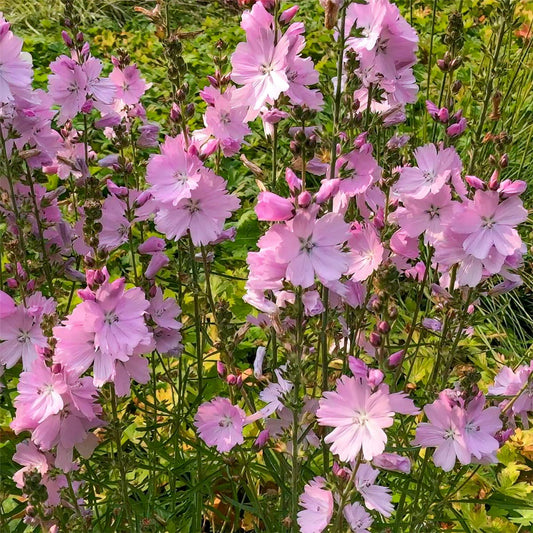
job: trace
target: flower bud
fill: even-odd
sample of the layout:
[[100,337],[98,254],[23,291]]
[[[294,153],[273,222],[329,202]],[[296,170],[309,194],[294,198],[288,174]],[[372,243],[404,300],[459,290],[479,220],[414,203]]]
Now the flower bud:
[[151,236],[138,247],[139,254],[152,254],[163,251],[165,247],[165,243],[164,239],[155,236]]
[[237,384],[237,377],[233,374],[228,374],[226,378],[227,385],[234,386]]
[[390,326],[388,322],[386,321],[380,321],[377,326],[378,331],[383,334],[387,334],[390,330]]
[[297,5],[292,6],[294,7],[289,8],[282,12],[279,18],[280,22],[284,24],[288,24],[294,17],[298,11],[299,10],[299,6]]
[[500,168],[502,168],[503,169],[508,167],[509,161],[509,157],[507,153],[504,153],[501,157],[499,163]]
[[16,279],[12,278],[8,278],[6,281],[7,286],[12,289],[14,289],[18,287],[18,283]]
[[377,347],[381,346],[382,342],[382,338],[380,334],[378,332],[374,331],[370,334],[369,339],[369,341],[372,346]]
[[268,191],[265,191],[258,194],[258,202],[255,208],[255,211],[259,220],[264,221],[280,221],[289,220],[293,217],[294,209],[293,203],[288,199]]
[[308,207],[312,200],[312,196],[310,192],[308,191],[304,191],[298,195],[298,205],[303,208]]
[[268,429],[265,429],[260,432],[255,441],[254,444],[255,447],[260,449],[264,447],[269,439],[270,435]]
[[225,365],[222,361],[218,360],[216,364],[217,370],[218,375],[222,378],[224,378],[227,374],[227,370]]
[[73,46],[73,42],[71,37],[69,35],[64,29],[61,33],[64,43],[65,41],[66,46],[70,48]]
[[471,175],[466,175],[465,178],[466,182],[472,187],[477,190],[484,190],[486,189],[486,185],[484,181],[475,176]]
[[499,181],[499,169],[495,169],[489,180],[488,187],[490,190],[494,191],[498,190],[500,184]]
[[157,273],[169,263],[169,258],[162,252],[158,252],[153,254],[151,259],[145,272],[144,275],[146,279],[154,279]]
[[387,361],[388,366],[392,368],[398,366],[401,362],[403,358],[404,354],[404,350],[400,350],[390,355]]

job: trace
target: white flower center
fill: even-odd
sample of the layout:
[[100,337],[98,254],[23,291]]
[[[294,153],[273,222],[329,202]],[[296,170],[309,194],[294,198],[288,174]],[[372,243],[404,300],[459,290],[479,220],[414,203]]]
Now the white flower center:
[[110,325],[118,321],[119,319],[115,312],[113,311],[109,311],[105,313],[104,318],[104,322],[109,325]]
[[227,428],[231,426],[233,422],[231,417],[227,415],[225,415],[219,422],[219,426],[225,428]]

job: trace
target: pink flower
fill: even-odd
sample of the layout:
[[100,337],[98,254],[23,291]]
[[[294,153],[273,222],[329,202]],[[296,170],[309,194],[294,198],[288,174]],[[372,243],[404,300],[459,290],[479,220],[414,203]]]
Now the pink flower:
[[341,215],[333,213],[329,213],[317,220],[314,215],[300,210],[294,218],[279,229],[278,235],[280,239],[276,251],[278,259],[287,264],[286,278],[294,285],[306,288],[314,284],[315,274],[320,278],[327,281],[336,281],[346,271],[347,263],[347,255],[339,249],[341,244],[346,240],[348,226]]
[[[496,377],[493,385],[488,388],[490,394],[514,397],[523,389],[523,391],[514,402],[509,411],[514,416],[520,416],[525,426],[527,427],[528,421],[528,413],[533,412],[533,381],[529,381],[529,377],[533,370],[533,364],[528,366],[524,365],[519,367],[514,371],[507,366],[503,366]],[[506,399],[500,403],[500,408],[505,408],[512,399]],[[529,386],[525,387],[528,382]]]
[[146,91],[151,85],[146,83],[146,82],[141,76],[137,65],[129,65],[122,69],[115,67],[108,78],[112,81],[116,88],[116,97],[124,102],[125,105],[133,105],[137,104]]
[[268,404],[260,410],[260,412],[262,417],[267,417],[277,411],[281,411],[284,407],[284,402],[285,396],[293,389],[293,384],[289,381],[284,379],[281,372],[286,370],[284,366],[274,371],[277,378],[277,382],[271,382],[264,390],[260,392],[259,397],[263,402]]
[[408,473],[411,471],[411,463],[408,457],[401,456],[395,453],[383,453],[373,458],[373,464],[379,468],[387,470],[395,471],[399,472]]
[[513,196],[500,203],[499,195],[496,191],[486,190],[488,191],[477,190],[473,200],[457,208],[458,212],[451,226],[454,232],[468,235],[463,244],[464,251],[483,261],[488,255],[493,245],[501,255],[509,256],[521,248],[522,242],[519,235],[514,226],[526,220],[528,212],[524,208],[522,202],[517,196]]
[[6,293],[0,290],[0,319],[5,318],[12,314],[16,311],[16,306],[14,300]]
[[183,198],[190,198],[192,192],[198,185],[203,167],[202,163],[195,153],[187,149],[183,136],[181,134],[174,138],[167,136],[161,147],[161,154],[152,155],[147,166],[146,179],[151,186],[150,190],[154,199],[162,203],[176,206]]
[[147,384],[150,378],[149,362],[147,358],[137,355],[133,355],[125,362],[118,360],[116,363],[115,370],[114,383],[116,395],[119,397],[123,397],[130,394],[130,385],[132,379],[141,384]]
[[143,316],[150,305],[139,287],[124,291],[125,280],[121,278],[111,283],[107,280],[87,299],[77,306],[61,327],[54,328],[54,335],[57,340],[55,360],[81,375],[92,363],[94,367],[94,382],[97,387],[114,378],[116,360],[126,362],[139,346],[145,344],[150,335]]
[[[9,30],[0,33],[0,56],[2,59],[0,63],[0,103],[7,103],[13,101],[15,96],[20,94],[23,91],[31,88],[32,74],[31,61],[27,61],[23,56],[22,49],[23,41]],[[0,25],[9,28],[4,18],[0,15]]]
[[414,153],[418,166],[414,167],[402,167],[400,177],[394,188],[396,194],[408,196],[417,199],[421,199],[425,197],[429,194],[437,194],[442,188],[452,177],[452,173],[456,168],[456,151],[452,148],[448,148],[437,151],[435,144],[428,144],[416,149]]
[[47,341],[42,332],[38,319],[25,308],[18,306],[14,312],[3,318],[0,323],[0,340],[3,341],[0,345],[0,364],[9,368],[13,367],[22,357],[23,369],[29,370],[33,362],[38,356],[37,348],[43,348],[47,346]]
[[361,463],[358,468],[355,478],[355,484],[357,491],[362,495],[366,507],[372,510],[376,510],[385,517],[390,517],[394,509],[392,502],[392,497],[390,488],[374,484],[379,472],[377,469],[372,468],[368,463]]
[[207,135],[211,135],[218,141],[224,155],[228,157],[237,153],[243,141],[245,136],[251,133],[251,131],[245,122],[245,119],[249,108],[237,98],[235,89],[231,86],[223,93],[209,86],[203,89],[202,96],[209,104],[204,115],[204,120],[206,128],[203,132]]
[[469,464],[471,460],[471,453],[466,442],[465,427],[466,423],[464,410],[451,402],[444,391],[434,403],[424,406],[424,411],[430,423],[420,423],[417,428],[415,439],[411,444],[436,448],[433,457],[433,462],[444,470],[449,472],[453,468],[457,458],[463,464]]
[[502,428],[502,422],[500,419],[500,409],[497,407],[490,407],[484,410],[485,402],[485,396],[481,393],[469,402],[466,409],[465,424],[465,435],[467,447],[474,457],[479,460],[485,458],[492,458],[499,448],[499,444],[495,437],[496,433]]
[[288,37],[284,36],[274,45],[274,31],[269,28],[259,28],[254,33],[253,37],[249,36],[247,41],[239,43],[231,58],[232,70],[231,78],[234,82],[245,86],[237,91],[242,103],[250,106],[251,110],[248,118],[254,118],[267,101],[272,103],[281,93],[290,88],[286,72],[289,43]]
[[50,367],[46,366],[43,360],[37,359],[33,363],[30,371],[22,372],[19,381],[17,388],[19,393],[14,402],[18,410],[22,405],[26,409],[30,410],[34,419],[39,423],[51,415],[58,413],[64,406],[63,395],[67,393],[67,386],[62,373],[54,373]]
[[225,220],[239,207],[240,203],[236,196],[227,193],[225,180],[206,168],[195,188],[191,190],[189,197],[182,198],[175,206],[168,206],[161,204],[155,218],[156,227],[170,239],[178,240],[189,231],[194,245],[205,245],[217,239],[223,229]]
[[241,408],[233,404],[226,398],[217,397],[209,402],[203,403],[199,408],[195,417],[194,424],[198,431],[200,438],[209,446],[215,446],[219,452],[226,452],[231,450],[235,446],[244,442],[244,439],[242,431],[245,424],[246,414]]
[[338,176],[342,171],[348,174],[348,177],[341,179],[340,183],[339,190],[350,197],[363,193],[373,184],[377,182],[381,176],[382,169],[372,155],[372,146],[367,144],[365,149],[353,150],[349,153],[339,157],[336,166],[336,172]]
[[360,503],[356,502],[355,503],[344,506],[343,514],[353,533],[370,533],[369,529],[373,523],[373,519]]
[[271,192],[265,191],[258,194],[258,202],[255,208],[255,211],[259,220],[272,221],[279,221],[290,220],[294,214],[294,205],[292,201]]
[[332,491],[325,489],[325,480],[321,477],[316,477],[304,486],[304,492],[300,495],[299,504],[304,509],[298,512],[298,524],[302,533],[321,533],[328,525],[332,517],[334,504]]
[[47,456],[38,449],[34,443],[29,440],[25,440],[17,444],[15,453],[13,456],[13,461],[23,466],[23,468],[19,470],[13,475],[13,479],[20,490],[24,487],[24,474],[33,470],[37,471],[44,477],[47,473],[50,467]]
[[305,314],[308,316],[316,316],[324,311],[324,306],[320,297],[320,294],[315,290],[305,292],[302,296],[302,302],[304,305]]
[[407,236],[413,238],[424,234],[424,243],[432,243],[441,238],[445,228],[450,224],[455,213],[454,209],[457,203],[452,201],[451,190],[448,185],[444,185],[438,193],[434,194],[429,194],[425,197],[421,199],[416,199],[407,197],[403,198],[403,207],[399,207],[390,217],[398,223]]
[[339,456],[342,461],[354,460],[361,450],[366,460],[370,460],[374,457],[383,453],[387,437],[383,429],[389,427],[393,424],[394,409],[392,408],[389,396],[381,391],[372,392],[371,387],[361,378],[342,376],[337,382],[337,391],[326,391],[320,400],[317,418],[320,425],[335,427],[333,431],[326,436],[325,442],[332,443],[331,451]]
[[350,231],[350,236],[348,240],[348,244],[350,248],[350,265],[348,270],[348,274],[352,274],[352,281],[365,281],[379,266],[383,262],[384,248],[376,231],[371,225],[358,225]]
[[150,301],[150,305],[148,312],[155,323],[161,327],[171,329],[181,329],[182,324],[175,319],[181,314],[181,310],[174,298],[163,298],[163,293],[160,287],[157,286],[155,296]]

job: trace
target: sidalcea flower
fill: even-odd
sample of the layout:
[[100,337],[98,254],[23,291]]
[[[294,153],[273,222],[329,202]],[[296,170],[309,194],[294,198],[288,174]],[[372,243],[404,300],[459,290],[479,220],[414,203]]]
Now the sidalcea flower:
[[499,192],[489,190],[485,191],[477,190],[474,196],[474,200],[458,207],[458,212],[450,228],[455,232],[468,235],[463,243],[463,247],[466,252],[481,260],[486,259],[493,245],[502,256],[509,256],[521,248],[522,242],[520,237],[514,226],[526,220],[528,211],[523,207],[522,201],[515,195],[500,202]]
[[201,91],[201,95],[208,104],[204,117],[206,128],[200,131],[205,135],[214,137],[217,141],[224,155],[228,158],[238,152],[245,136],[252,133],[245,121],[248,109],[236,96],[236,92],[235,88],[231,86],[223,93],[212,87],[208,86]]
[[434,194],[429,194],[421,199],[417,199],[406,197],[402,198],[403,206],[398,208],[390,218],[398,224],[408,237],[413,238],[423,234],[425,243],[434,243],[441,238],[446,228],[452,221],[455,214],[455,210],[457,202],[452,201],[451,190],[448,185],[444,185],[438,193]]
[[9,25],[0,13],[0,26],[3,30],[0,34],[0,104],[8,103],[13,101],[16,95],[22,94],[31,87],[32,75],[31,60],[29,62],[22,51],[23,41],[9,30]]
[[156,227],[170,239],[178,240],[189,231],[192,240],[195,245],[205,245],[217,239],[222,232],[225,220],[239,207],[240,203],[237,197],[227,192],[225,180],[210,170],[205,168],[195,188],[190,191],[190,195],[181,199],[175,206],[160,204],[155,219]]
[[248,118],[254,118],[266,102],[272,103],[281,93],[289,88],[289,83],[286,72],[287,58],[290,43],[288,37],[284,36],[275,44],[275,32],[269,28],[260,27],[247,41],[239,43],[231,58],[232,70],[231,78],[235,83],[245,86],[237,90],[242,102],[250,106],[253,111]]
[[393,423],[394,411],[391,405],[389,395],[380,390],[373,392],[369,384],[360,378],[343,376],[337,380],[337,387],[335,391],[326,391],[320,400],[317,412],[317,418],[320,425],[334,427],[333,431],[326,436],[325,443],[331,443],[331,451],[339,456],[342,461],[354,461],[361,450],[365,460],[371,460],[376,456],[383,453],[387,439],[384,429],[390,427]]
[[31,370],[27,372],[19,384],[18,389],[21,394],[17,398],[16,403],[17,413],[10,427],[18,434],[23,431],[32,431],[31,439],[41,450],[46,451],[56,447],[56,466],[68,472],[74,467],[72,463],[73,450],[75,447],[82,456],[89,457],[97,443],[96,436],[88,431],[104,423],[98,418],[102,411],[100,405],[96,403],[97,392],[90,377],[80,378],[65,369],[49,369],[42,361],[36,361]]
[[234,405],[226,398],[217,397],[209,402],[205,402],[199,407],[194,420],[194,424],[198,431],[200,438],[209,446],[215,446],[219,452],[226,452],[231,450],[235,446],[244,442],[243,432],[243,428],[245,424],[246,416],[245,412],[238,406]]
[[355,485],[357,490],[363,498],[365,505],[368,509],[375,510],[386,517],[390,517],[394,509],[392,502],[392,497],[390,488],[375,484],[375,481],[380,472],[367,463],[361,463],[359,466],[355,476]]
[[457,171],[457,155],[454,148],[447,148],[438,150],[434,144],[428,144],[416,149],[414,153],[417,163],[417,167],[402,167],[399,180],[394,186],[394,190],[398,195],[411,197],[417,199],[421,199],[425,197],[429,194],[434,194],[438,193]]
[[[513,416],[520,416],[525,427],[528,427],[528,414],[533,412],[533,380],[529,379],[533,371],[533,362],[529,365],[521,365],[515,371],[507,366],[503,366],[495,378],[494,385],[489,387],[489,394],[505,396],[511,397],[500,402],[500,407],[507,410]],[[511,406],[507,407],[512,400],[513,402]]]
[[500,409],[494,406],[484,409],[485,403],[485,396],[480,393],[468,403],[465,413],[465,431],[466,443],[469,450],[474,457],[479,460],[486,458],[493,459],[494,463],[495,454],[499,448],[499,444],[495,437],[496,433],[502,428],[502,422],[500,419]]
[[333,493],[325,488],[325,480],[321,477],[316,477],[304,486],[304,491],[300,496],[299,503],[303,510],[299,511],[297,520],[301,533],[321,533],[328,525],[332,517],[334,505],[333,497]]
[[141,76],[137,65],[128,65],[122,69],[115,67],[109,76],[109,78],[116,88],[116,92],[115,97],[121,100],[126,105],[133,105],[137,104],[146,91],[151,85],[146,83],[146,82]]
[[290,199],[284,198],[278,195],[268,191],[264,191],[258,194],[258,201],[255,210],[258,220],[271,221],[279,221],[290,220],[294,215],[294,204]]
[[37,317],[27,309],[19,305],[15,311],[2,318],[0,323],[0,344],[0,364],[9,368],[13,367],[21,358],[25,370],[29,370],[32,364],[38,357],[38,348],[43,348],[47,346],[47,340],[42,331]]
[[469,464],[471,460],[471,454],[467,444],[465,432],[466,419],[464,410],[459,406],[451,402],[445,390],[434,403],[424,406],[424,411],[430,423],[419,423],[413,445],[436,447],[433,457],[433,462],[444,470],[449,472],[453,468],[457,458],[463,464]]
[[373,464],[379,468],[386,470],[396,471],[398,472],[409,473],[411,469],[411,462],[409,458],[395,453],[382,453],[381,455],[374,457]]
[[360,503],[356,502],[345,506],[343,512],[344,516],[350,527],[352,532],[357,533],[370,533],[369,529],[373,523],[373,519]]
[[181,134],[174,138],[167,136],[161,147],[161,154],[152,155],[147,166],[146,179],[151,186],[150,190],[154,199],[159,202],[176,206],[183,198],[190,198],[191,192],[198,186],[203,165],[193,149],[187,148],[184,138]]
[[348,244],[350,248],[350,261],[348,274],[352,274],[352,281],[364,281],[376,270],[382,262],[385,250],[375,229],[370,225],[357,225],[351,229]]
[[62,373],[54,373],[51,368],[46,365],[43,360],[37,359],[32,364],[31,371],[21,373],[17,388],[19,393],[14,403],[17,408],[22,405],[31,411],[33,418],[39,423],[51,415],[58,413],[64,406],[63,395],[67,393],[67,385],[64,377]]
[[[340,245],[346,240],[348,227],[341,215],[334,213],[329,213],[318,219],[311,213],[301,211],[290,221],[278,229],[277,235],[279,239],[276,254],[280,261],[287,264],[286,278],[294,285],[306,288],[314,284],[315,274],[324,281],[337,281],[346,270],[347,266],[347,255],[340,250]],[[266,236],[262,239],[266,241]]]
[[61,325],[53,329],[57,342],[54,360],[72,370],[80,375],[93,364],[94,384],[100,386],[114,378],[115,372],[115,363],[119,360],[125,363],[141,345],[145,345],[150,336],[145,320],[145,314],[149,305],[140,288],[137,287],[124,291],[125,281],[122,277],[112,282],[107,279],[95,292],[88,291],[86,300],[78,305]]

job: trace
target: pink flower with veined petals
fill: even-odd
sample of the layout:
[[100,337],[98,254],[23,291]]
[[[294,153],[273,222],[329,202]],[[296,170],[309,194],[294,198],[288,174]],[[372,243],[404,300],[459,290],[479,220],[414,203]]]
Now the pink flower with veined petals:
[[528,211],[523,207],[522,201],[516,196],[508,198],[500,203],[499,195],[496,191],[486,190],[488,191],[477,190],[473,201],[457,207],[458,213],[450,227],[454,232],[468,235],[463,244],[464,251],[479,259],[485,259],[493,245],[501,255],[510,256],[521,247],[522,241],[514,226],[526,220]]
[[22,489],[24,486],[24,474],[29,471],[36,470],[43,476],[46,475],[50,467],[47,456],[37,448],[35,444],[28,439],[17,444],[15,453],[13,456],[13,461],[23,466],[23,468],[17,471],[13,476],[13,478],[18,488]]
[[183,199],[175,206],[160,205],[155,218],[156,227],[170,239],[178,240],[189,231],[194,245],[205,245],[217,239],[223,229],[225,220],[230,217],[232,212],[238,208],[240,203],[237,197],[227,192],[225,180],[208,169],[204,169],[196,188],[190,191],[190,197]]
[[62,124],[67,120],[72,118],[81,111],[83,105],[86,101],[88,96],[87,87],[88,80],[86,74],[79,64],[69,57],[62,55],[50,64],[50,68],[52,73],[49,77],[49,92],[54,102],[60,106],[60,112],[58,116],[58,123]]
[[250,105],[250,110],[247,119],[255,118],[266,102],[273,102],[281,93],[290,88],[286,73],[287,59],[289,48],[289,39],[284,35],[275,45],[274,33],[272,29],[260,28],[248,41],[239,43],[231,58],[232,68],[232,80],[243,87],[237,90],[237,96],[244,105]]
[[248,110],[247,106],[243,105],[236,96],[235,88],[231,86],[223,93],[212,87],[208,86],[203,89],[201,95],[209,103],[204,116],[204,121],[206,126],[205,130],[202,130],[204,134],[213,136],[218,142],[225,156],[229,157],[237,153],[243,141],[245,136],[252,133],[245,121]]
[[429,194],[437,194],[442,188],[451,178],[457,164],[456,157],[456,151],[452,148],[447,148],[438,151],[434,144],[428,144],[416,149],[414,153],[417,163],[417,167],[402,167],[400,177],[393,190],[400,196],[404,195],[417,199],[423,198]]
[[354,377],[342,376],[337,382],[337,391],[326,391],[320,400],[317,418],[320,425],[335,427],[333,431],[326,436],[325,443],[332,443],[331,452],[337,454],[342,461],[354,461],[361,450],[366,460],[370,460],[374,457],[383,453],[387,437],[383,429],[390,427],[393,423],[394,411],[388,395],[380,390],[374,392],[365,380]]
[[[0,103],[7,103],[13,101],[15,95],[21,92],[31,88],[32,74],[32,70],[31,63],[23,59],[22,52],[23,41],[9,30],[0,34],[0,56],[2,59],[0,63]],[[0,13],[0,27],[7,23]]]
[[340,245],[346,240],[348,227],[341,215],[334,213],[329,213],[318,219],[311,213],[300,211],[293,219],[278,229],[278,236],[280,240],[276,249],[277,258],[287,265],[286,278],[294,285],[305,288],[309,287],[314,283],[315,275],[326,281],[337,281],[346,270],[347,266],[347,254],[340,250]]
[[246,414],[240,407],[232,404],[228,398],[217,397],[209,402],[205,402],[199,407],[195,417],[194,424],[198,431],[200,438],[209,446],[215,446],[219,452],[226,452],[231,450],[235,446],[244,442],[244,437],[242,431],[246,421]]
[[383,262],[384,248],[375,229],[369,225],[365,225],[356,227],[350,231],[350,236],[348,240],[348,244],[350,248],[350,264],[348,274],[352,274],[352,280],[357,281],[365,281],[379,266]]
[[146,83],[146,81],[142,78],[137,65],[133,64],[134,65],[129,65],[122,69],[115,67],[108,78],[112,81],[116,88],[116,98],[120,99],[127,105],[133,105],[137,104],[146,91],[151,85]]
[[364,193],[373,184],[380,178],[382,170],[373,156],[372,156],[371,148],[366,150],[353,150],[349,153],[339,157],[336,166],[336,171],[338,175],[341,170],[348,172],[348,177],[341,179],[339,187],[340,191],[351,197]]
[[54,373],[50,367],[46,366],[43,360],[37,359],[33,363],[30,371],[22,372],[17,387],[19,394],[15,399],[14,404],[17,409],[22,408],[32,411],[32,416],[37,422],[41,422],[49,416],[57,413],[63,408],[64,404],[62,396],[67,393],[67,386],[63,374],[59,373]]
[[429,194],[422,199],[417,199],[406,197],[403,200],[403,207],[399,207],[390,218],[395,221],[409,237],[414,238],[424,233],[424,243],[433,243],[441,237],[446,227],[450,224],[455,213],[456,202],[452,201],[451,190],[448,185],[444,185],[438,193],[434,194]]
[[459,406],[452,403],[444,390],[435,402],[424,407],[424,411],[430,423],[420,423],[417,428],[415,439],[411,444],[428,447],[435,447],[436,449],[433,455],[433,462],[445,471],[450,471],[454,466],[457,458],[463,464],[469,464],[471,460],[471,453],[467,444],[465,432],[466,419],[464,410]]
[[301,533],[321,533],[328,525],[332,517],[334,505],[333,495],[331,491],[325,489],[325,480],[321,477],[316,477],[304,486],[304,491],[300,496],[299,503],[303,510],[299,511],[297,520]]
[[392,496],[389,488],[375,484],[379,471],[367,463],[361,463],[359,466],[355,476],[355,485],[357,490],[363,497],[366,507],[372,510],[376,510],[384,516],[390,517],[394,509],[392,502]]
[[183,135],[179,134],[176,138],[167,137],[161,147],[161,154],[152,155],[147,166],[146,180],[151,186],[150,191],[154,199],[160,202],[176,206],[183,198],[190,198],[192,190],[196,189],[201,176],[202,164],[199,158],[186,147]]
[[149,306],[141,289],[137,287],[124,291],[125,280],[120,278],[110,283],[108,279],[90,296],[94,299],[88,299],[78,305],[62,325],[54,328],[54,335],[57,340],[54,361],[80,374],[93,365],[94,380],[95,386],[101,386],[115,377],[115,361],[127,362],[133,352],[150,339],[150,333],[146,325],[144,316]]
[[22,357],[22,361],[24,370],[29,370],[33,362],[38,356],[37,348],[43,348],[47,346],[47,341],[42,332],[38,319],[20,305],[14,312],[3,318],[0,322],[0,342],[0,365],[4,365],[8,368],[13,367]]
[[345,518],[353,533],[370,533],[369,529],[373,523],[373,519],[360,503],[356,502],[345,506],[343,512]]
[[466,408],[465,419],[465,434],[467,446],[472,455],[478,459],[486,458],[490,458],[496,453],[499,448],[499,444],[494,435],[502,428],[502,422],[500,419],[500,408],[492,406],[484,410],[485,402],[485,396],[481,393],[469,402]]
[[[533,381],[529,381],[529,377],[533,370],[533,362],[529,366],[523,365],[514,370],[504,365],[496,377],[493,385],[489,387],[489,394],[508,396],[518,396],[509,410],[512,415],[521,417],[525,427],[528,427],[528,414],[533,412]],[[507,399],[500,403],[500,408],[505,408],[511,400]],[[523,390],[519,396],[518,393]],[[529,382],[528,386],[525,385]]]

